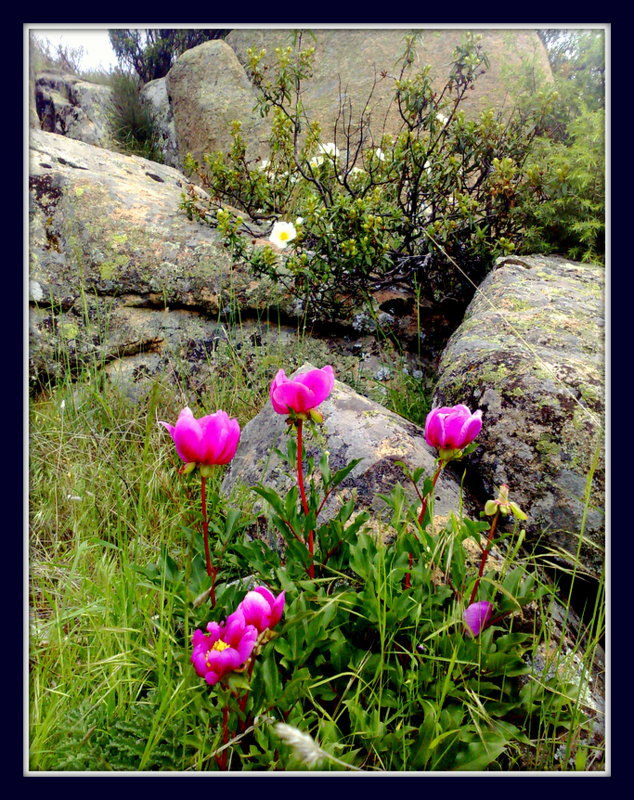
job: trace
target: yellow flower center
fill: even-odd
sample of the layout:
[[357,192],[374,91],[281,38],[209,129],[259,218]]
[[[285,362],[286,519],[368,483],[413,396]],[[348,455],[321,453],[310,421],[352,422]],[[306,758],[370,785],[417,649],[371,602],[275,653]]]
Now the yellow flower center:
[[[213,645],[208,653],[208,654],[213,650],[221,652],[230,647],[230,645],[219,639]],[[207,669],[212,669],[212,666],[207,658],[206,665]]]
[[289,237],[289,236],[288,232],[284,231],[283,230],[280,234],[280,240],[284,241],[288,239]]

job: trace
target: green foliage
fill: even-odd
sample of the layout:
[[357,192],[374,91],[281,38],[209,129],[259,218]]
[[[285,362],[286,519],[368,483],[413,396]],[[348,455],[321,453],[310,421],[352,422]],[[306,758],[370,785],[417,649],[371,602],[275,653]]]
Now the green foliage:
[[[354,460],[333,473],[325,452],[317,465],[309,461],[306,477],[308,514],[302,511],[296,486],[283,497],[267,486],[257,486],[254,491],[270,505],[269,524],[285,541],[283,560],[261,537],[227,548],[228,563],[249,564],[255,582],[286,592],[285,615],[253,661],[250,682],[235,674],[222,698],[210,715],[219,719],[220,707],[228,702],[231,730],[242,729],[268,712],[323,742],[321,769],[360,768],[368,770],[481,770],[495,767],[502,756],[520,744],[531,745],[522,721],[543,712],[561,728],[574,718],[576,688],[555,679],[535,687],[524,679],[536,641],[531,628],[509,629],[498,620],[536,602],[547,591],[521,565],[510,564],[481,583],[480,598],[493,602],[498,617],[475,639],[465,629],[461,616],[477,576],[464,547],[465,540],[481,538],[490,524],[450,517],[444,530],[429,534],[430,514],[421,527],[417,519],[417,504],[409,504],[400,484],[385,498],[391,514],[387,539],[383,524],[369,526],[369,514],[354,514],[354,498],[342,503],[326,523],[317,522],[323,506],[336,488],[342,486],[360,461]],[[270,730],[259,728],[234,747],[235,769],[270,769],[273,748],[275,769],[298,767],[291,750],[272,739]],[[275,451],[292,476],[297,464],[297,444],[291,432],[286,451]],[[220,589],[225,607],[233,607],[240,593],[228,584]],[[315,576],[309,577],[310,557],[305,543],[311,530],[315,536]],[[420,468],[405,476],[417,483],[423,480],[423,494],[432,487]],[[404,589],[405,574],[411,570],[412,588]]]
[[[234,125],[232,149],[226,156],[219,152],[205,155],[203,167],[190,158],[187,164],[214,198],[246,212],[256,221],[303,218],[283,264],[271,249],[247,246],[239,234],[244,228],[226,208],[221,212],[232,217],[221,229],[236,256],[247,259],[256,274],[266,274],[281,282],[304,301],[307,317],[345,316],[378,289],[402,287],[419,293],[420,301],[452,300],[464,304],[498,255],[513,252],[522,238],[521,223],[513,208],[526,178],[524,164],[553,98],[544,94],[541,105],[506,120],[490,111],[468,121],[460,105],[488,64],[478,37],[469,36],[455,51],[445,86],[440,92],[433,91],[429,66],[413,75],[414,37],[408,37],[394,96],[402,122],[398,135],[374,138],[367,107],[359,120],[351,121],[343,100],[331,142],[325,145],[319,125],[306,120],[301,100],[301,82],[311,76],[313,48],[303,49],[300,35],[295,48],[276,49],[276,66],[272,76],[261,65],[262,53],[249,51],[250,76],[259,93],[260,114],[273,116],[269,159],[254,165],[248,161],[238,122]],[[188,214],[216,223],[215,215],[190,197],[183,204]]]
[[537,31],[546,46],[557,89],[562,96],[562,100],[570,109],[572,117],[583,105],[592,111],[605,108],[605,30],[574,30],[549,29]]
[[[136,703],[121,711],[110,713],[107,704],[95,704],[87,702],[69,711],[60,722],[49,769],[53,771],[135,771],[141,768],[150,771],[166,771],[182,769],[188,749],[183,740],[183,730],[173,720],[163,726],[156,741],[152,742],[156,727],[156,717],[160,712],[161,698],[157,690],[151,690]],[[152,744],[148,757],[144,758],[148,744]]]
[[569,143],[565,144],[543,137],[538,139],[527,163],[527,182],[521,211],[525,214],[526,233],[521,252],[561,253],[575,260],[603,263],[605,248],[605,118],[603,109],[591,111],[584,107],[568,127]]
[[131,73],[115,70],[111,77],[112,95],[109,111],[109,118],[114,140],[122,147],[125,153],[139,156],[162,163],[162,155],[158,146],[158,133],[151,114],[147,107],[142,104],[140,97],[140,83]]
[[210,29],[114,29],[109,31],[110,41],[121,67],[134,69],[142,84],[165,76],[178,56],[187,50],[207,41],[225,37],[230,30]]
[[526,60],[508,79],[511,92],[518,98],[517,114],[533,113],[545,95],[550,97],[548,108],[524,165],[525,176],[515,200],[514,215],[523,232],[517,253],[556,253],[574,260],[603,263],[605,247],[605,192],[604,31],[547,30],[539,32],[548,50],[554,82],[539,70],[534,60]]

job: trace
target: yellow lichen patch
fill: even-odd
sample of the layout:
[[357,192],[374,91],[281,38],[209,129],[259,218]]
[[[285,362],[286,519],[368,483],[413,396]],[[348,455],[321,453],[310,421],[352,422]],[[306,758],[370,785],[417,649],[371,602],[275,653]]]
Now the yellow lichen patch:
[[389,456],[399,456],[400,459],[403,455],[405,442],[399,437],[393,437],[391,438],[382,440],[376,449],[375,453],[377,460]]

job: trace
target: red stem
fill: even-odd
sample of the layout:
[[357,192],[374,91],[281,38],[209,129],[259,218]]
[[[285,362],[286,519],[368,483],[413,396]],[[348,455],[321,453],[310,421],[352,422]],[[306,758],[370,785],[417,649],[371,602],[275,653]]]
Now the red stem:
[[428,499],[430,495],[433,491],[440,473],[445,463],[441,461],[439,464],[436,472],[433,479],[431,491],[428,493],[423,501],[421,509],[418,520],[421,526],[427,506]]
[[[302,430],[303,422],[300,418],[297,423],[298,441],[298,480],[304,513],[308,517],[308,508],[304,488],[302,464]],[[308,547],[311,560],[310,559],[309,576],[314,579],[313,545],[313,533],[312,529],[309,533]]]
[[208,536],[208,523],[207,514],[206,491],[206,478],[201,475],[201,484],[203,523],[204,542],[206,559],[207,575],[212,578],[210,592],[212,608],[215,608],[215,583],[216,571],[212,565],[210,555]]
[[486,547],[482,555],[477,579],[473,589],[469,603],[470,606],[474,602],[487,558],[489,553],[489,549],[492,541],[499,513],[499,509],[493,518],[488,538]]
[[[430,495],[434,490],[439,475],[445,463],[441,461],[434,476],[431,489],[422,501],[422,505],[418,520],[419,524],[422,524],[427,505],[427,502]],[[412,567],[412,555],[410,552],[409,557],[409,570],[406,574],[405,579],[405,589],[410,588],[410,574]],[[420,498],[420,493],[415,483],[414,485]]]

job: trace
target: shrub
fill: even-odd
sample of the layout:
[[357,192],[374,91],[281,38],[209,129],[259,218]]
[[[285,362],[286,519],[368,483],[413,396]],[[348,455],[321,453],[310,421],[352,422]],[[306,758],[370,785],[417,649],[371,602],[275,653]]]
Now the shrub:
[[524,114],[533,106],[542,92],[555,89],[552,102],[526,163],[526,178],[517,203],[517,214],[524,232],[519,252],[558,253],[572,259],[600,263],[604,262],[605,212],[605,182],[604,43],[603,31],[572,31],[551,30],[540,32],[548,48],[554,79],[554,85],[528,61],[514,75],[514,92],[520,99],[520,108]]
[[270,77],[260,64],[263,54],[249,50],[251,80],[259,91],[260,113],[273,115],[269,159],[258,164],[248,161],[239,123],[234,124],[232,148],[226,156],[218,151],[204,156],[204,166],[189,158],[186,163],[220,205],[228,203],[259,221],[302,218],[285,263],[269,248],[248,248],[238,232],[243,221],[229,211],[203,207],[193,194],[183,201],[188,214],[217,224],[238,257],[247,258],[255,272],[282,282],[304,301],[307,318],[344,316],[379,289],[401,287],[420,294],[421,300],[436,303],[447,299],[465,305],[497,256],[515,251],[522,238],[522,217],[513,211],[527,178],[525,166],[534,138],[539,134],[553,97],[543,92],[539,105],[506,118],[490,110],[469,121],[460,104],[489,65],[478,38],[470,34],[455,51],[445,86],[440,92],[433,91],[429,66],[412,75],[415,37],[408,37],[393,95],[403,122],[397,135],[375,136],[370,125],[369,104],[354,125],[342,100],[332,142],[324,142],[318,123],[307,121],[301,105],[301,83],[311,75],[313,48],[303,49],[300,35],[295,48],[277,49],[275,73]]
[[526,199],[522,206],[525,217],[526,234],[522,247],[523,252],[560,253],[572,259],[604,264],[605,232],[604,113],[602,109],[591,111],[585,109],[568,126],[570,141],[568,145],[541,136],[537,141],[527,164]]

